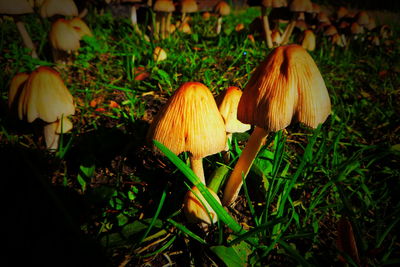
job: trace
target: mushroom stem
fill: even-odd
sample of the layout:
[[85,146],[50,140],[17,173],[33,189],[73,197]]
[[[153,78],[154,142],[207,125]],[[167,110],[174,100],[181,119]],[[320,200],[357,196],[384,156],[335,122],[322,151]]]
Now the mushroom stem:
[[161,39],[163,39],[167,36],[165,35],[166,33],[166,14],[164,14],[164,11],[161,16],[161,26],[160,24],[161,30]]
[[18,30],[22,38],[23,42],[25,46],[26,47],[31,50],[31,56],[34,58],[38,58],[35,47],[30,36],[29,35],[23,22],[16,19],[15,16],[13,18],[16,24]]
[[202,158],[198,159],[193,158],[193,156],[190,156],[190,162],[191,168],[196,175],[201,180],[203,184],[206,184],[205,179],[203,167]]
[[166,16],[166,20],[165,33],[165,37],[169,36],[169,31],[171,24],[171,22],[172,12],[168,12]]
[[222,202],[224,206],[227,206],[234,202],[238,195],[242,185],[243,181],[246,177],[255,158],[258,152],[264,143],[267,136],[268,132],[262,128],[256,126],[238,160],[231,175],[228,180],[224,190],[224,193]]
[[44,135],[45,139],[46,147],[48,150],[57,150],[58,148],[60,135],[56,133],[56,130],[58,121],[44,125]]
[[292,33],[296,24],[296,20],[292,19],[285,29],[284,33],[283,33],[281,45],[283,45],[287,44]]
[[217,22],[217,26],[216,31],[217,35],[219,35],[221,31],[222,25],[222,16],[219,16]]
[[266,38],[266,40],[268,48],[272,48],[273,46],[271,35],[271,33],[268,16],[267,12],[267,8],[263,7],[262,8],[262,17],[264,30]]

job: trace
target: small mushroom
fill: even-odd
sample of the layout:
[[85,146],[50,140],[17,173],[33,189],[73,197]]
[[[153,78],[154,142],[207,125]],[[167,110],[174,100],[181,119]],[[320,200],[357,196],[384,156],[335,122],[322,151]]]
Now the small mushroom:
[[187,13],[191,13],[198,12],[198,6],[196,1],[194,0],[182,0],[180,3],[180,10],[182,14],[181,21],[181,25],[185,23],[186,21],[186,15]]
[[316,38],[314,32],[311,30],[305,30],[302,35],[302,41],[301,43],[303,48],[309,51],[314,51],[316,46]]
[[40,13],[41,17],[46,18],[51,17],[55,15],[69,16],[74,17],[78,16],[78,10],[73,0],[44,0],[40,7]]
[[284,45],[288,43],[291,35],[296,24],[296,22],[299,16],[304,16],[304,12],[312,12],[313,10],[312,4],[310,0],[292,0],[292,1],[289,5],[289,10],[294,13],[294,14],[289,24],[286,28],[282,38],[282,45]]
[[167,54],[165,50],[158,46],[154,49],[153,54],[153,58],[155,62],[159,62],[164,60],[167,59]]
[[224,122],[211,92],[204,84],[197,82],[186,82],[178,89],[174,93],[156,117],[150,126],[147,136],[149,141],[156,140],[168,147],[172,152],[178,155],[182,152],[189,152],[189,156],[192,169],[205,185],[205,178],[203,168],[202,158],[223,151],[226,143],[226,135]]
[[153,9],[156,13],[156,21],[155,34],[157,38],[160,37],[162,39],[166,38],[169,34],[170,23],[172,14],[175,10],[175,7],[172,0],[156,0],[154,4]]
[[287,1],[285,0],[262,0],[261,3],[261,9],[263,25],[264,32],[266,39],[267,46],[268,48],[272,48],[274,46],[272,41],[270,25],[268,15],[268,9],[275,8],[279,8],[287,6]]
[[293,119],[313,128],[324,122],[331,112],[331,102],[324,81],[314,61],[304,48],[296,44],[276,47],[257,68],[250,79],[244,90],[238,106],[238,118],[241,122],[255,125],[255,128],[242,152],[225,187],[222,203],[230,206],[236,198],[242,185],[242,179],[246,178],[252,163],[270,131],[277,131],[283,129],[289,125]]
[[60,18],[52,23],[52,24],[49,36],[51,46],[53,54],[54,62],[64,62],[65,53],[70,53],[73,51],[77,51],[80,47],[80,40],[81,38],[79,32],[68,22],[70,21]]
[[80,38],[80,39],[84,36],[93,36],[92,32],[91,31],[87,24],[79,17],[75,17],[67,21],[72,28],[77,32]]

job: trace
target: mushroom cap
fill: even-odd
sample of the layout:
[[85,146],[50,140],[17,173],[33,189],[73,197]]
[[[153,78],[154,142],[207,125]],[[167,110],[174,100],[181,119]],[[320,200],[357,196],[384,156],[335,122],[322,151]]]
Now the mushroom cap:
[[180,4],[181,8],[181,12],[184,13],[189,13],[198,12],[198,6],[196,1],[194,0],[182,0]]
[[80,37],[79,33],[75,30],[73,26],[71,26],[67,20],[61,18],[52,23],[51,27],[50,34],[49,33],[50,42],[53,48],[64,51],[77,51],[80,47]]
[[173,12],[175,11],[175,7],[173,3],[173,1],[169,0],[156,0],[153,7],[153,10],[157,12]]
[[214,8],[214,11],[222,16],[226,16],[230,14],[230,7],[228,3],[224,1],[221,1],[217,3]]
[[6,0],[0,0],[0,14],[15,15],[19,15],[23,14],[34,13],[32,6],[25,0],[12,0],[14,1]]
[[55,122],[54,122],[56,127],[55,128],[55,133],[59,134],[68,132],[73,128],[73,124],[72,123],[68,118],[63,116],[63,117]]
[[338,33],[338,32],[335,26],[333,25],[331,25],[327,27],[323,34],[325,36],[332,36]]
[[275,8],[286,7],[287,5],[287,0],[262,0],[261,5],[268,8],[270,7]]
[[193,33],[192,32],[191,28],[189,24],[190,23],[184,22],[181,26],[180,24],[179,30],[184,33],[189,34]]
[[320,6],[316,3],[313,3],[312,1],[312,13],[320,13],[321,11],[321,10]]
[[280,34],[279,30],[275,29],[273,31],[272,29],[271,36],[272,42],[276,44],[280,44],[282,41],[281,32]]
[[22,72],[17,74],[12,78],[9,88],[8,101],[8,105],[10,109],[18,99],[20,96],[22,92],[24,84],[27,80],[29,78],[29,74],[25,73],[26,72]]
[[323,79],[312,57],[307,53],[305,49],[298,45],[294,44],[275,48],[257,68],[250,79],[244,90],[238,106],[238,118],[241,122],[251,124],[263,128],[268,131],[277,131],[288,126],[294,117],[299,121],[308,126],[314,128],[320,123],[324,122],[330,113],[331,109],[330,99]]
[[374,17],[369,17],[369,21],[368,24],[365,25],[366,28],[371,31],[371,30],[375,29],[377,25],[376,26],[376,21]]
[[147,137],[149,141],[154,139],[162,143],[177,155],[185,151],[189,151],[194,159],[200,159],[206,156],[217,153],[225,149],[226,137],[225,124],[210,90],[204,84],[197,82],[185,82],[180,88],[176,90],[171,98],[170,98],[151,124]]
[[318,15],[318,17],[317,18],[319,22],[324,23],[330,23],[330,20],[328,16],[325,12],[321,11],[323,12],[319,12]]
[[72,26],[75,31],[79,34],[80,38],[81,38],[86,35],[89,36],[93,36],[93,35],[90,29],[86,23],[79,17],[75,17],[75,18],[68,20],[69,25]]
[[[185,215],[189,222],[193,223],[197,223],[201,222],[209,224],[216,223],[218,218],[215,212],[208,203],[200,192],[198,188],[194,186],[186,194],[184,200],[184,206],[183,208]],[[209,189],[208,190],[219,203],[221,203],[219,197],[213,190]],[[204,202],[205,208],[203,205]],[[211,216],[212,222],[210,219]]]
[[38,118],[39,118],[47,122],[54,122],[59,119],[74,114],[75,112],[75,108],[72,95],[66,87],[59,73],[48,67],[44,67],[42,66],[33,71],[26,82],[20,97],[18,104],[18,114],[20,119],[26,116],[28,122],[31,122]]
[[154,61],[162,61],[166,59],[167,58],[167,54],[165,50],[158,46],[156,47],[155,48],[153,52],[153,57]]
[[334,34],[331,38],[331,43],[334,45],[341,46],[339,47],[344,47],[345,45],[342,38],[341,37],[337,32],[336,34]]
[[348,14],[348,9],[342,6],[340,6],[337,11],[336,16],[337,14],[337,19],[339,20],[344,17]]
[[310,51],[314,51],[316,46],[316,39],[315,35],[312,30],[305,30],[303,33],[302,47],[307,50]]
[[357,13],[356,18],[356,22],[362,26],[365,26],[369,24],[369,16],[366,11],[361,11]]
[[364,33],[364,29],[363,26],[362,26],[356,22],[353,22],[350,27],[350,30],[352,34],[362,34]]
[[78,10],[73,0],[44,0],[40,8],[40,15],[44,18],[51,17],[55,15],[70,16],[77,16],[78,14]]
[[240,99],[242,95],[242,91],[238,87],[230,86],[225,90],[216,98],[216,102],[220,112],[225,122],[226,131],[227,133],[244,132],[250,129],[252,125],[244,124],[237,119],[237,110]]
[[311,1],[309,0],[292,0],[292,1],[289,5],[289,10],[293,12],[311,12],[313,11],[313,7]]
[[307,24],[304,20],[297,20],[295,26],[297,28],[302,31],[304,31],[304,30],[308,29],[308,25]]

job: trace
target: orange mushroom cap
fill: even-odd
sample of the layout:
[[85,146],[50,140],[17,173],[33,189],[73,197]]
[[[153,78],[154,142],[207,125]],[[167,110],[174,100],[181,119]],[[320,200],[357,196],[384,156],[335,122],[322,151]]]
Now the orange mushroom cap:
[[277,131],[288,126],[294,117],[299,121],[310,127],[316,128],[319,123],[324,122],[330,113],[331,109],[330,99],[323,79],[313,59],[301,46],[293,44],[275,48],[259,66],[255,71],[243,92],[238,108],[238,118],[241,122],[251,124],[263,128],[268,131]]

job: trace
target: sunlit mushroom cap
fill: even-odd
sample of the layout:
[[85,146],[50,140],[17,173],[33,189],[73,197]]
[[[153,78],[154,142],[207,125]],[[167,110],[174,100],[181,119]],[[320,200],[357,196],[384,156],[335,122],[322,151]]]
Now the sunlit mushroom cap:
[[78,14],[78,10],[73,0],[44,0],[40,8],[40,15],[44,18],[51,17],[55,15],[70,16],[77,16]]
[[0,0],[0,14],[17,15],[32,13],[34,12],[30,4],[25,0]]
[[153,7],[153,10],[157,12],[173,12],[175,11],[175,7],[173,3],[173,1],[169,0],[156,0]]
[[71,26],[67,20],[60,18],[52,24],[49,36],[52,47],[59,50],[66,51],[77,51],[80,47],[80,36],[76,30]]
[[228,3],[224,1],[221,1],[217,3],[214,8],[214,11],[222,16],[226,16],[230,14],[230,7]]
[[225,149],[226,137],[225,124],[210,90],[204,84],[197,82],[186,82],[176,91],[156,117],[150,127],[147,137],[150,142],[154,139],[160,142],[170,149],[173,153],[178,154],[185,151],[190,152],[194,159],[199,159],[209,155],[217,153]]
[[23,73],[19,73],[14,76],[10,83],[9,89],[8,100],[8,105],[10,109],[18,99],[22,92],[24,84],[27,80],[29,76],[29,74],[22,72]]
[[[191,190],[186,193],[184,201],[184,206],[183,208],[185,215],[189,222],[194,223],[205,223],[209,224],[216,223],[218,219],[217,215],[202,195],[197,187],[192,187]],[[208,190],[219,203],[221,203],[219,198],[217,194],[212,190],[210,189]]]
[[312,4],[310,0],[292,0],[292,1],[289,5],[289,10],[293,12],[312,12],[313,10]]
[[244,124],[237,119],[237,112],[238,104],[242,95],[242,91],[238,87],[230,86],[225,90],[216,98],[216,102],[218,106],[220,112],[225,122],[226,132],[229,133],[235,133],[244,132],[250,129],[252,125]]
[[323,79],[313,59],[301,46],[293,44],[275,48],[258,67],[253,74],[250,80],[244,90],[238,108],[238,118],[241,122],[251,124],[265,129],[268,131],[277,131],[288,126],[294,117],[299,121],[308,126],[315,128],[319,124],[324,122],[330,113],[331,109],[330,99]]
[[194,0],[182,0],[181,3],[181,12],[186,13],[190,13],[197,12],[198,10],[198,6],[196,1]]
[[316,46],[316,39],[315,35],[312,30],[306,30],[303,32],[302,47],[305,49],[309,51],[314,51]]
[[87,36],[93,36],[93,35],[90,29],[86,23],[80,18],[78,17],[76,17],[68,21],[69,25],[72,26],[75,31],[79,34],[80,38],[81,38],[86,35]]
[[38,118],[39,118],[47,122],[52,122],[75,113],[75,109],[72,95],[66,87],[58,72],[48,67],[44,67],[42,66],[33,71],[26,82],[18,102],[18,114],[20,119],[26,117],[28,122],[31,122]]

